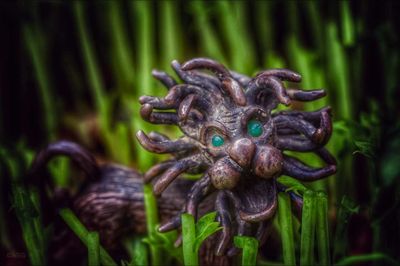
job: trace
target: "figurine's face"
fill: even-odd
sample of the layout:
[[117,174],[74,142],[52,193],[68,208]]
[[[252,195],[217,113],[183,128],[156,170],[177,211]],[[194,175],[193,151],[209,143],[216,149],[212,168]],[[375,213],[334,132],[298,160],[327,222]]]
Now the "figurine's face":
[[257,106],[245,107],[237,106],[229,109],[222,105],[215,109],[215,111],[209,119],[201,129],[200,134],[200,140],[204,147],[204,152],[213,159],[214,163],[209,172],[212,182],[217,189],[231,189],[239,183],[241,176],[250,176],[267,179],[277,176],[281,172],[282,166],[282,155],[280,151],[273,147],[275,140],[275,130],[273,122],[269,113]]

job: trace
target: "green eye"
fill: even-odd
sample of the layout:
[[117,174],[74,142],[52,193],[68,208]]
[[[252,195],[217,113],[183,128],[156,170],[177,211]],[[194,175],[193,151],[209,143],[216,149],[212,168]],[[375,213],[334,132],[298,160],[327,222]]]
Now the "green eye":
[[223,137],[222,137],[219,135],[213,135],[212,140],[212,145],[215,147],[219,147],[223,145],[224,144],[224,140]]
[[250,120],[248,123],[247,128],[248,134],[253,137],[259,137],[263,132],[263,127],[261,123],[259,121],[255,120]]

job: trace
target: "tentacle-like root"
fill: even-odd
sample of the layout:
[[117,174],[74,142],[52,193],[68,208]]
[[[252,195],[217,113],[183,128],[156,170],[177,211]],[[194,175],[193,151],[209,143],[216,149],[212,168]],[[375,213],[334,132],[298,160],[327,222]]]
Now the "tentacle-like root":
[[301,162],[297,159],[288,155],[284,155],[283,170],[283,174],[293,177],[302,181],[315,181],[333,174],[336,172],[336,165],[329,165],[325,167],[315,169],[308,166]]
[[242,87],[239,82],[234,79],[231,75],[229,71],[221,64],[213,60],[206,58],[197,58],[186,62],[182,67],[183,70],[203,69],[207,69],[215,73],[218,78],[222,83],[222,88],[225,89],[234,101],[236,103],[242,106],[246,105],[246,98]]
[[307,90],[307,91],[296,89],[287,89],[287,93],[289,97],[293,100],[300,101],[313,101],[321,98],[325,96],[326,96],[326,92],[323,90]]
[[153,107],[149,104],[143,104],[140,110],[140,114],[144,120],[154,124],[178,124],[179,119],[177,114],[173,112],[153,112]]
[[331,113],[332,111],[330,106],[327,106],[315,111],[307,112],[309,111],[296,111],[292,110],[288,111],[283,111],[277,112],[272,114],[273,117],[281,115],[286,115],[290,116],[297,117],[301,118],[313,123],[317,123],[319,122],[321,117],[321,113],[326,112],[331,116]]
[[250,81],[251,79],[251,78],[243,74],[241,74],[237,72],[233,71],[229,71],[232,77],[236,80],[244,87],[246,87]]
[[203,199],[209,195],[213,191],[213,187],[211,184],[210,178],[206,173],[202,178],[195,183],[188,194],[187,202],[180,213],[179,213],[173,218],[164,224],[159,227],[159,232],[165,232],[176,229],[180,226],[181,222],[181,214],[187,212],[191,214],[195,217],[197,217],[197,210],[200,203]]
[[181,103],[178,110],[178,115],[181,121],[186,121],[186,119],[187,119],[191,109],[195,103],[198,98],[198,96],[194,94],[189,94],[191,95],[186,96],[184,100]]
[[218,240],[218,242],[216,250],[216,254],[219,256],[223,255],[228,247],[232,239],[233,232],[232,225],[232,218],[229,209],[229,204],[228,197],[224,191],[219,191],[217,197],[216,202],[215,204],[219,219],[220,223],[222,227],[222,231]]
[[[291,149],[291,147],[299,146],[300,149],[315,149],[315,147],[321,147],[326,144],[330,137],[332,132],[332,124],[330,116],[327,109],[320,112],[320,121],[317,129],[314,124],[298,116],[284,115],[278,115],[273,117],[275,124],[277,128],[278,136],[278,146],[283,146],[286,150],[286,148]],[[300,135],[304,135],[306,139],[310,140],[311,144],[309,144],[307,140],[303,141],[302,142],[302,138],[305,139]],[[293,135],[287,135],[279,136],[279,133],[290,133]],[[297,131],[296,133],[293,131]]]
[[83,170],[86,174],[89,180],[94,180],[98,177],[99,173],[99,167],[93,155],[85,149],[79,145],[73,142],[67,141],[59,141],[49,145],[44,149],[37,154],[32,163],[32,165],[28,175],[35,179],[37,174],[41,171],[52,158],[61,155],[67,156]]
[[136,135],[137,138],[141,145],[147,150],[151,152],[160,154],[167,153],[173,153],[181,151],[187,151],[195,149],[196,147],[195,145],[187,141],[183,138],[174,141],[168,140],[157,142],[148,137],[143,131],[139,130]]
[[197,159],[197,155],[193,155],[195,156],[188,157],[177,161],[173,166],[168,169],[158,178],[153,187],[153,191],[155,195],[159,195],[168,187],[170,183],[174,180],[181,174],[199,165],[199,163],[195,160]]
[[270,69],[258,73],[256,76],[256,77],[263,76],[270,76],[280,78],[278,79],[294,82],[300,82],[301,80],[301,75],[293,71],[286,69]]
[[178,61],[174,60],[171,65],[172,65],[172,67],[180,78],[185,82],[189,84],[197,86],[209,91],[209,92],[218,93],[219,91],[218,87],[221,85],[217,84],[216,84],[215,80],[209,78],[203,74],[199,73],[195,71],[184,71]]
[[174,102],[166,102],[164,98],[149,96],[141,96],[139,99],[140,104],[145,105],[143,104],[148,104],[155,108],[164,110],[173,109],[177,107],[178,103]]
[[[260,75],[250,81],[247,88],[246,95],[248,99],[255,103],[257,96],[261,90],[266,89],[270,89],[275,96],[278,101],[286,106],[290,105],[291,101],[284,87],[283,86],[282,81],[277,78],[273,76],[264,74],[260,74]],[[272,108],[276,108],[273,105]]]
[[176,80],[165,72],[163,71],[153,70],[152,73],[153,77],[154,77],[163,83],[168,90],[172,88],[173,86],[177,85],[177,84]]
[[148,136],[151,140],[159,142],[163,141],[167,141],[170,140],[168,136],[165,135],[158,132],[152,131],[148,134]]
[[171,167],[175,164],[176,164],[176,161],[170,160],[172,161],[166,161],[155,165],[148,170],[145,174],[143,180],[144,178],[144,183],[148,183],[152,181],[153,179],[161,174]]

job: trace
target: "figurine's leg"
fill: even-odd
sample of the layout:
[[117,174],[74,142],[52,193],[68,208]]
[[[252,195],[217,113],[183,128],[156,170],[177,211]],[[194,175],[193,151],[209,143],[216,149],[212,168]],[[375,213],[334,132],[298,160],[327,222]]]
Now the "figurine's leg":
[[136,135],[137,138],[142,146],[143,147],[147,150],[151,152],[160,154],[167,153],[172,153],[180,151],[187,151],[192,150],[196,148],[196,146],[191,143],[188,142],[183,139],[179,139],[174,141],[168,140],[169,141],[156,142],[149,138],[143,131],[139,130]]
[[293,157],[284,154],[283,170],[283,174],[293,177],[302,181],[314,181],[333,174],[336,172],[336,165],[331,165],[321,168],[316,169],[309,167]]
[[217,209],[219,219],[222,227],[222,231],[220,235],[220,237],[218,241],[218,245],[216,251],[217,256],[220,256],[224,254],[228,246],[231,241],[233,233],[232,230],[232,218],[229,211],[229,203],[228,198],[224,191],[220,191],[217,196],[216,203],[216,211]]
[[153,179],[158,176],[162,173],[164,172],[175,164],[176,164],[176,161],[165,161],[155,165],[152,167],[145,173],[143,178],[144,182],[144,183],[148,183],[152,181],[152,179]]
[[174,124],[176,125],[178,123],[179,119],[176,113],[170,112],[153,112],[153,107],[149,104],[143,104],[140,110],[140,113],[143,119],[151,123],[156,124]]
[[323,97],[326,96],[326,92],[323,90],[307,90],[307,91],[296,89],[287,89],[287,93],[292,100],[301,101],[313,101]]
[[255,235],[257,240],[259,241],[259,246],[262,246],[265,242],[270,232],[271,227],[272,219],[271,219],[264,221],[260,222],[257,228],[256,235]]
[[152,73],[153,77],[154,77],[162,82],[168,90],[172,88],[173,86],[177,85],[177,83],[175,79],[171,76],[166,73],[166,72],[155,70],[153,70]]
[[153,187],[153,191],[155,195],[159,195],[167,188],[170,183],[174,180],[181,174],[185,172],[189,169],[194,167],[198,165],[198,164],[193,157],[187,157],[189,158],[185,158],[178,161],[170,168],[163,173],[156,182]]
[[201,179],[197,181],[190,191],[188,195],[187,208],[187,212],[192,215],[196,220],[197,218],[197,214],[198,206],[203,199],[207,196],[213,191],[213,187],[211,181],[211,180],[208,174],[205,174]]
[[181,223],[181,214],[188,212],[196,218],[197,216],[197,212],[198,206],[202,200],[206,197],[213,191],[210,179],[208,175],[204,175],[202,178],[195,183],[188,194],[188,200],[184,207],[183,207],[181,212],[173,218],[159,227],[159,232],[166,232],[175,229],[179,227]]

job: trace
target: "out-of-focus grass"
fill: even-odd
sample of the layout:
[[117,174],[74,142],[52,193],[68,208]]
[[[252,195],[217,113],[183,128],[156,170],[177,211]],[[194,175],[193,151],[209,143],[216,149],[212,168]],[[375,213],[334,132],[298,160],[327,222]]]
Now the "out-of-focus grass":
[[245,236],[235,236],[234,238],[234,242],[235,246],[242,249],[242,261],[241,265],[244,266],[246,265],[255,266],[257,261],[258,248],[259,244],[256,238]]
[[[97,234],[92,232],[88,232],[84,226],[70,209],[62,209],[59,213],[65,222],[71,229],[80,239],[88,248],[91,257],[90,260],[95,261],[100,260],[102,265],[118,265],[112,258],[104,248],[98,245],[98,241],[94,241],[92,234]],[[97,253],[98,251],[99,255],[93,253]],[[40,264],[43,265],[45,264]]]

